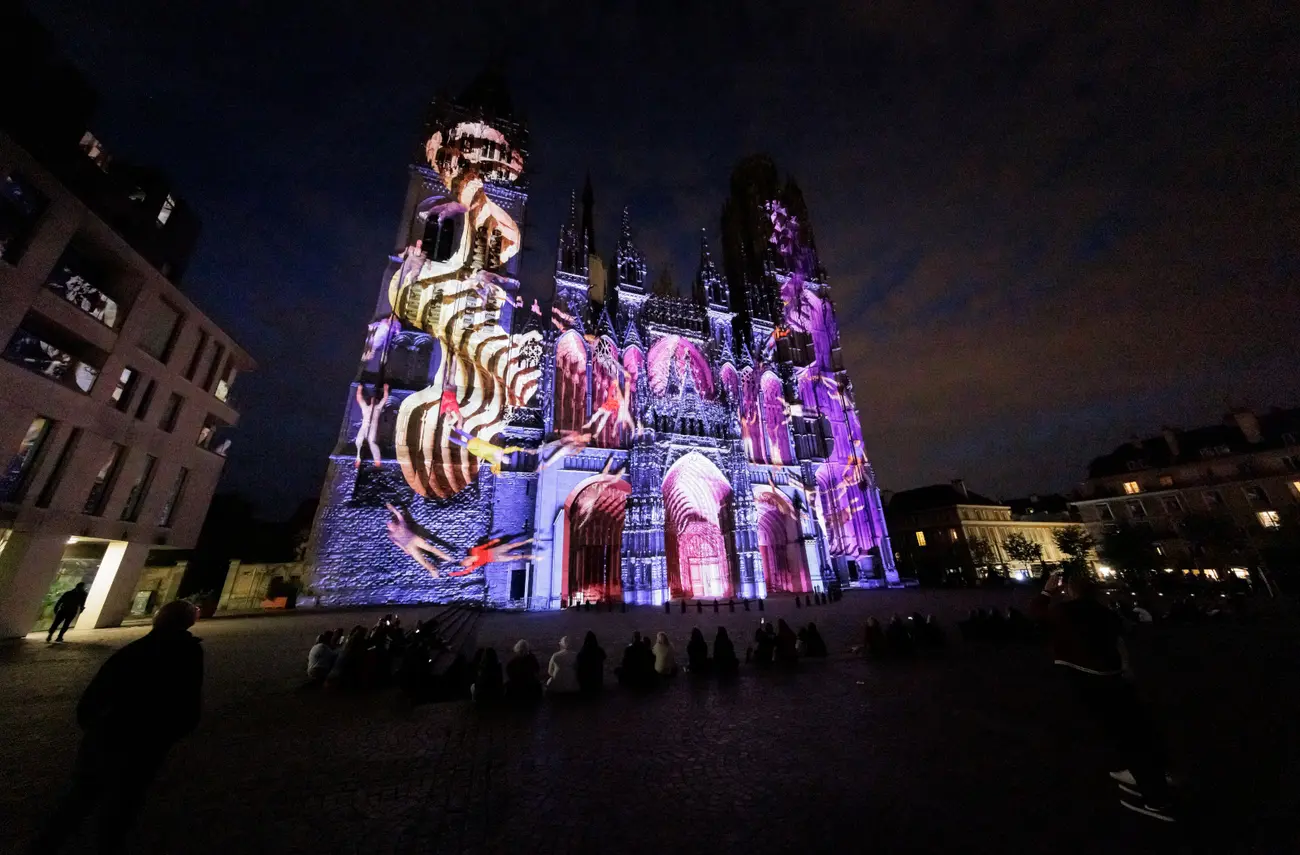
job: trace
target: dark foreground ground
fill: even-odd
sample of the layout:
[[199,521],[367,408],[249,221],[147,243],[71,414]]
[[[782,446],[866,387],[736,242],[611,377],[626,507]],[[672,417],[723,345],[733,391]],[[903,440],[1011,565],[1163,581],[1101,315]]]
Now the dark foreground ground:
[[[951,619],[974,603],[1010,602],[1013,594],[856,592],[837,605],[796,611],[787,600],[765,614],[818,620],[833,656],[791,674],[756,674],[747,668],[731,686],[682,677],[650,698],[614,693],[595,703],[548,703],[532,714],[482,714],[463,703],[410,708],[394,693],[355,698],[300,690],[306,649],[319,629],[375,620],[376,614],[319,614],[216,620],[200,624],[208,665],[204,722],[173,753],[150,798],[135,839],[138,851],[164,853],[379,853],[972,852],[1025,853],[1054,852],[1299,852],[1300,764],[1300,628],[1274,616],[1246,625],[1163,626],[1135,639],[1135,658],[1148,696],[1167,729],[1182,786],[1184,822],[1173,828],[1124,812],[1106,775],[1112,760],[1073,709],[1040,648],[953,644],[947,652],[906,663],[867,663],[846,654],[866,615],[921,609]],[[25,842],[64,783],[76,746],[73,708],[78,694],[103,659],[143,629],[69,633],[70,644],[50,649],[34,638],[0,650],[0,852]],[[669,631],[681,651],[694,624],[711,633],[719,621],[748,637],[759,614],[627,614],[490,615],[479,638],[502,649],[522,635],[548,654],[558,636],[594,628],[615,660],[630,628]]]

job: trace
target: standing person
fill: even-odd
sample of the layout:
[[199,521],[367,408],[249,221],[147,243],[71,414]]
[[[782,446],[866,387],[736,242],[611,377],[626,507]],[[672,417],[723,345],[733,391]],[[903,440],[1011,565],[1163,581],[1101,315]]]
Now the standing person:
[[71,623],[84,609],[87,596],[84,582],[78,582],[73,588],[63,593],[56,602],[54,608],[54,620],[47,634],[47,643],[51,642],[54,633],[58,630],[57,642],[63,642],[66,631],[70,628]]
[[1123,792],[1120,801],[1125,808],[1167,822],[1174,822],[1163,747],[1148,714],[1138,698],[1133,682],[1129,678],[1126,650],[1123,643],[1121,619],[1099,601],[1092,579],[1076,573],[1066,582],[1061,571],[1054,572],[1042,592],[1030,605],[1033,614],[1048,623],[1054,660],[1068,678],[1084,708],[1104,730],[1127,768],[1109,773]]
[[203,658],[200,641],[187,631],[195,622],[196,610],[189,602],[175,601],[165,605],[154,615],[152,631],[113,654],[95,675],[77,705],[77,721],[84,733],[70,787],[30,850],[43,855],[58,852],[83,819],[98,806],[99,811],[97,836],[100,853],[124,852],[125,841],[151,784],[172,745],[195,728],[200,716]]

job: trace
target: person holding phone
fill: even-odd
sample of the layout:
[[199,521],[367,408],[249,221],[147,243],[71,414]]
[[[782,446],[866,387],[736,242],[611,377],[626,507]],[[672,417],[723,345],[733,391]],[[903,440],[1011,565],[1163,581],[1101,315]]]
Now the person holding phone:
[[1060,569],[1051,574],[1042,592],[1031,603],[1031,613],[1048,625],[1054,662],[1073,686],[1080,703],[1112,742],[1126,768],[1109,773],[1122,790],[1121,805],[1129,810],[1166,822],[1175,822],[1163,747],[1150,716],[1137,696],[1124,644],[1122,619],[1100,601],[1094,581],[1084,573],[1065,574]]

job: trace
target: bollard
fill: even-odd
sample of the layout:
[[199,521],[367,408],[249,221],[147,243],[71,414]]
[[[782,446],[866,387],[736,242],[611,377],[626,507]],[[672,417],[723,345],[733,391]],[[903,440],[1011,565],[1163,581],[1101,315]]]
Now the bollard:
[[671,601],[667,600],[664,603],[664,610],[665,614],[670,614]]
[[620,611],[625,614],[627,610],[627,606],[626,601],[622,601],[620,605]]
[[735,604],[734,600],[729,600],[729,611],[733,613],[735,612]]
[[702,601],[696,600],[697,614],[703,614],[703,606]]
[[750,602],[748,598],[742,600],[745,611],[750,611]]
[[719,611],[719,602],[715,599],[713,603],[713,611],[716,615]]
[[802,608],[802,606],[800,598],[796,595],[794,602],[795,602],[796,608]]
[[805,593],[804,600],[804,605],[811,607],[811,599],[809,595]]
[[758,606],[759,611],[765,611],[764,601],[761,597],[757,600]]
[[685,614],[687,606],[686,600],[684,598],[680,603],[680,613]]
[[561,598],[560,605],[561,610],[568,608],[568,602],[567,598]]

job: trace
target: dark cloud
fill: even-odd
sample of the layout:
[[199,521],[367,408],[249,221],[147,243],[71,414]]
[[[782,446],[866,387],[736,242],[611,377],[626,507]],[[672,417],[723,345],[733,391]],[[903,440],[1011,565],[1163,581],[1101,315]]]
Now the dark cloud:
[[804,188],[845,331],[845,347],[881,481],[900,488],[961,474],[986,493],[1062,489],[1082,477],[1086,461],[1136,431],[1216,419],[1227,404],[1293,404],[1300,395],[1294,364],[1300,206],[1296,123],[1300,46],[1293,14],[1277,3],[967,2],[880,0],[870,3],[534,3],[506,18],[482,4],[246,4],[135,2],[103,9],[51,0],[38,9],[104,93],[101,133],[109,143],[168,169],[205,217],[205,234],[188,289],[258,357],[263,369],[240,389],[246,415],[226,481],[282,507],[315,488],[331,444],[404,187],[404,168],[427,96],[461,86],[488,61],[505,60],[534,137],[525,290],[546,294],[557,225],[588,170],[596,188],[601,249],[611,249],[624,203],[653,266],[669,265],[680,287],[693,275],[699,226],[714,232],[731,165],[748,151],[767,150]]

